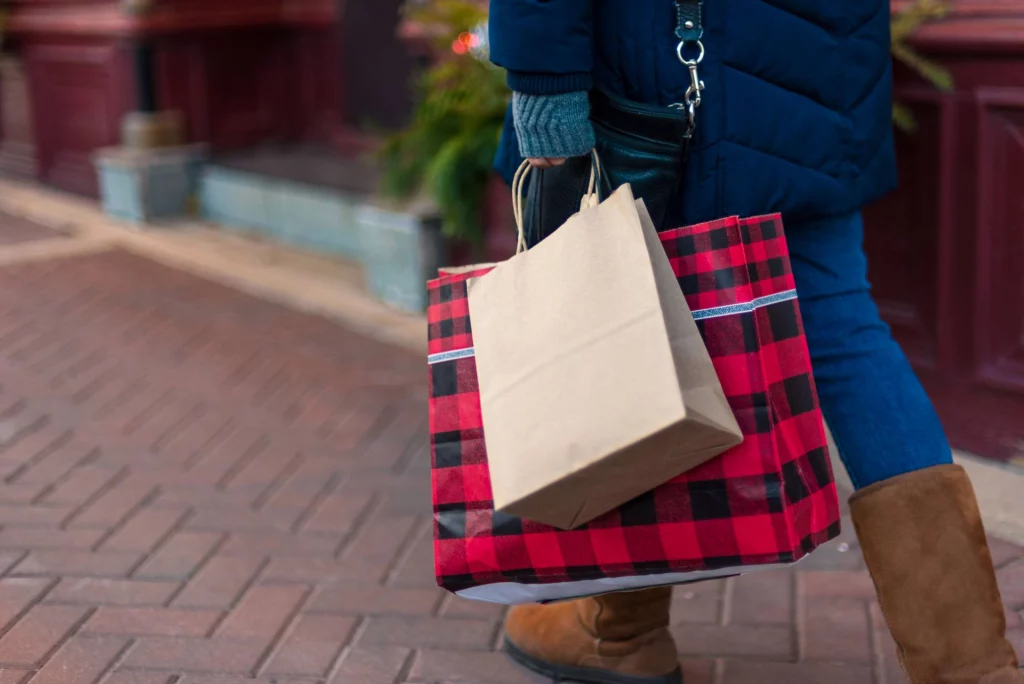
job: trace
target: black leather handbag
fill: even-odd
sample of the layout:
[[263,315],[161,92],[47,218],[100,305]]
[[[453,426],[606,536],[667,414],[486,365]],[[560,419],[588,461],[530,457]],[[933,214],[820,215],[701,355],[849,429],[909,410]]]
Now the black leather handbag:
[[[591,121],[595,132],[597,156],[601,164],[602,194],[606,194],[626,183],[630,184],[635,196],[644,200],[658,230],[678,226],[681,207],[679,200],[683,167],[692,128],[685,108],[660,107],[630,102],[596,90],[591,95]],[[524,224],[527,246],[532,246],[544,239],[578,211],[589,180],[593,155],[568,159],[562,166],[535,171],[529,185],[524,213]]]

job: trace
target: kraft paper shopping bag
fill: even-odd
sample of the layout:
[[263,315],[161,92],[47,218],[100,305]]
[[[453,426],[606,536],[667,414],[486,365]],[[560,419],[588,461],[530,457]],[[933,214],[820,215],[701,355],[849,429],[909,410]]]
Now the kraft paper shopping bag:
[[625,185],[602,203],[584,209],[544,241],[468,282],[468,296],[484,433],[495,510],[565,529],[575,528],[740,444],[742,435],[656,231],[643,205]]

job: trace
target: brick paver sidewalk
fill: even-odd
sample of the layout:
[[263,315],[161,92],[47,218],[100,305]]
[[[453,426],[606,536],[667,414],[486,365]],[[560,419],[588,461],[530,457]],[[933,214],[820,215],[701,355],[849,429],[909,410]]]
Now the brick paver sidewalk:
[[[542,681],[519,671],[499,653],[501,607],[456,601],[433,586],[423,359],[376,344],[320,319],[302,315],[114,250],[105,254],[0,268],[0,684],[236,684],[247,682],[375,684],[528,684]],[[678,589],[675,628],[690,684],[725,683],[893,684],[900,680],[855,544],[849,536],[808,560],[798,572],[765,574]],[[995,550],[1017,644],[1024,633],[1018,609],[1024,608],[1024,550],[997,543]]]

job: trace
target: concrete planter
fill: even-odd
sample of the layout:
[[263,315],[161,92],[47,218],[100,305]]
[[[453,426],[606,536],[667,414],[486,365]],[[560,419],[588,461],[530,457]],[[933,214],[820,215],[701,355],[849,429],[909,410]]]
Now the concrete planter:
[[[425,281],[435,277],[439,266],[454,265],[450,258],[450,246],[441,234],[441,221],[435,208],[422,201],[398,205],[366,193],[353,192],[217,165],[209,165],[202,171],[201,202],[203,217],[228,229],[258,234],[269,239],[322,253],[346,257],[360,262],[363,267],[368,292],[398,310],[419,313],[426,309]],[[514,232],[510,232],[512,243],[497,249],[507,256],[514,249]],[[467,245],[466,255],[483,256],[479,246]]]
[[230,229],[258,233],[272,240],[319,252],[355,259],[361,258],[360,226],[355,214],[360,203],[360,198],[335,190],[222,167],[210,166],[204,170],[201,185],[201,205],[204,218]]
[[264,177],[215,166],[209,166],[203,170],[200,188],[200,206],[203,217],[211,221],[233,230],[273,233],[267,190],[272,181]]
[[396,210],[366,205],[357,209],[357,218],[363,239],[363,257],[368,288],[371,293],[386,303],[401,310],[418,313],[427,309],[425,282],[436,276],[438,268],[445,265],[445,241],[441,235],[441,220],[427,210]]
[[120,147],[100,149],[96,154],[94,160],[99,178],[102,205],[106,214],[136,223],[185,217],[190,213],[197,187],[199,172],[205,156],[205,148],[201,146],[184,146],[180,147],[140,150]]
[[494,263],[506,260],[515,254],[517,238],[513,217],[510,189],[496,174],[490,182],[481,218],[482,237],[479,241],[451,241],[443,237],[441,231],[442,223],[435,208],[427,201],[400,208],[364,205],[357,213],[363,244],[363,257],[369,291],[395,308],[420,313],[426,309],[425,281],[436,277],[438,268],[476,263]]

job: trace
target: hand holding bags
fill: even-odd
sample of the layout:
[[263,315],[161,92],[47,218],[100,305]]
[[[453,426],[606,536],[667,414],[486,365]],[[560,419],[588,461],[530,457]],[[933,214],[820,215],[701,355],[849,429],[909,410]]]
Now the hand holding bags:
[[445,275],[429,283],[430,419],[435,531],[435,567],[439,585],[468,598],[509,603],[551,600],[711,578],[793,563],[839,533],[839,506],[826,453],[826,445],[780,219],[774,216],[742,221],[732,219],[663,233],[660,237],[687,298],[726,395],[744,433],[743,444],[574,530],[566,531],[494,511],[469,315],[467,280],[485,273],[486,269]]
[[[469,305],[494,506],[497,511],[568,529],[586,522],[739,444],[743,439],[705,347],[642,202],[635,201],[625,185],[604,202],[584,209],[545,241],[468,283]],[[521,220],[521,185],[530,167],[523,167],[514,191]]]

